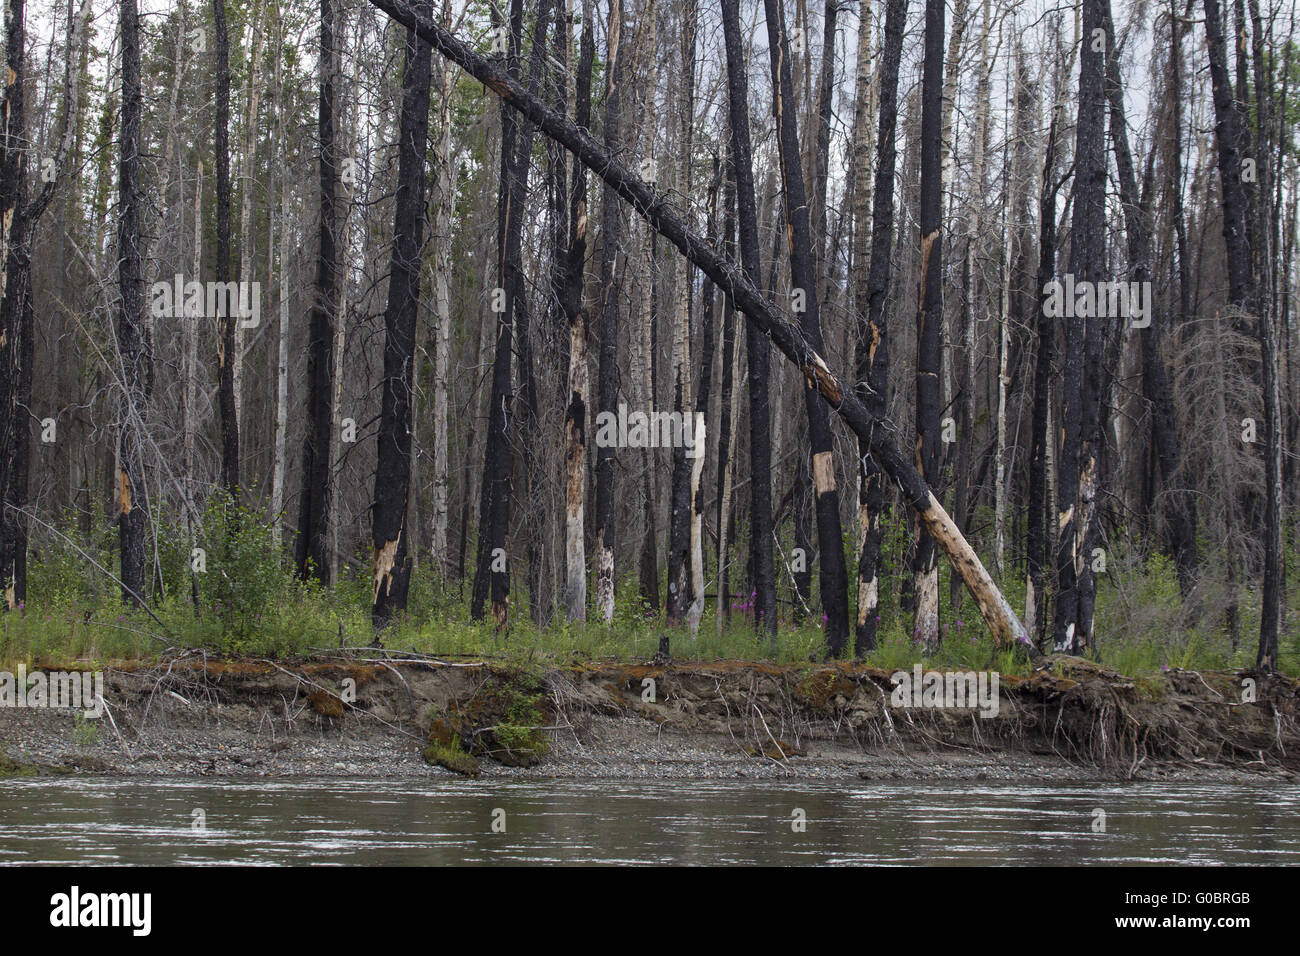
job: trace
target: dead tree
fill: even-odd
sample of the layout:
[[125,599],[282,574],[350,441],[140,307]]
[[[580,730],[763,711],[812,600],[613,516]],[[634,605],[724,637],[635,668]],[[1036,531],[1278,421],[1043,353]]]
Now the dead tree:
[[[617,349],[618,320],[617,257],[621,220],[621,210],[616,191],[607,182],[602,189],[600,296],[601,319],[598,375],[600,414],[612,415],[616,413],[618,385]],[[595,467],[596,611],[600,620],[607,624],[613,620],[615,595],[614,564],[615,529],[613,447],[597,446]],[[619,113],[623,63],[620,51],[622,20],[621,0],[610,0],[607,33],[604,139],[606,151],[612,154],[619,148]]]
[[[926,0],[921,126],[920,261],[916,342],[916,467],[930,487],[938,485],[940,462],[940,374],[943,312],[942,151],[944,0]],[[939,643],[938,573],[935,541],[918,525],[912,562],[914,581],[914,639],[932,652]]]
[[[584,532],[586,469],[586,435],[589,388],[586,345],[588,317],[583,298],[583,275],[587,246],[587,174],[575,164],[573,181],[568,201],[568,247],[559,271],[559,298],[569,329],[568,403],[565,420],[566,444],[566,567],[565,605],[569,620],[586,621],[586,565]],[[591,104],[591,80],[594,55],[594,32],[591,5],[588,1],[584,6],[582,31],[575,92],[575,118],[580,129],[590,126]]]
[[[225,0],[213,0],[215,35],[215,77],[216,81],[214,145],[216,178],[216,252],[215,281],[228,290],[231,279],[231,201],[229,135],[229,108],[231,81]],[[221,417],[222,485],[233,500],[238,500],[240,479],[238,414],[234,370],[240,358],[236,353],[236,317],[231,296],[226,295],[226,307],[218,317],[218,388]]]
[[[372,617],[375,627],[383,627],[406,606],[411,567],[408,551],[407,519],[411,486],[412,409],[416,330],[419,308],[425,213],[425,175],[432,73],[432,48],[408,28],[403,72],[397,184],[392,252],[385,323],[384,376],[381,385],[381,406],[372,516],[373,532]],[[416,0],[416,9],[423,15],[432,17],[432,0]]]
[[[889,364],[889,339],[886,306],[891,280],[890,247],[893,233],[898,81],[903,36],[907,17],[907,0],[889,0],[886,10],[880,73],[880,103],[875,184],[872,196],[870,263],[864,285],[862,277],[866,237],[864,216],[866,180],[871,160],[865,155],[855,157],[859,193],[856,213],[859,223],[855,301],[859,331],[855,365],[856,379],[855,394],[871,415],[873,431],[886,416]],[[854,651],[861,657],[875,648],[878,629],[879,575],[886,474],[871,452],[870,436],[859,436],[859,533],[858,604]],[[859,92],[859,112],[854,122],[869,122]]]
[[[751,560],[754,589],[753,609],[756,628],[774,641],[777,630],[774,563],[772,539],[770,400],[769,395],[770,363],[769,341],[753,317],[746,325],[750,411],[751,487]],[[772,307],[759,293],[760,257],[748,114],[748,85],[739,18],[738,0],[722,0],[721,6],[726,50],[732,167],[734,173],[741,266],[746,280],[765,312]],[[748,312],[746,306],[732,294],[738,308]],[[733,285],[713,279],[726,291]]]
[[[513,111],[502,105],[501,189],[498,207],[498,290],[492,294],[500,300],[481,502],[479,552],[471,614],[480,621],[490,589],[493,624],[500,630],[508,625],[509,569],[508,531],[511,509],[513,455],[508,436],[511,421],[513,344],[515,340],[515,322],[525,307],[522,261],[522,238],[534,126],[529,120],[517,125]],[[553,4],[542,0],[534,28],[526,96],[535,97],[541,74],[547,28]],[[523,0],[514,0],[511,4],[507,61],[512,80],[517,78],[523,19]]]
[[122,369],[122,390],[119,407],[119,459],[118,498],[122,596],[125,603],[143,604],[145,591],[145,534],[149,508],[142,466],[142,454],[145,408],[145,389],[151,358],[145,342],[144,332],[140,218],[142,205],[140,171],[142,103],[139,16],[135,0],[120,0],[121,86],[121,122],[119,158],[118,287],[120,302],[116,341]]
[[[800,316],[800,327],[810,347],[819,352],[824,351],[814,267],[813,243],[821,238],[812,236],[794,107],[790,47],[781,0],[765,0],[769,36],[774,40],[769,44],[774,92],[773,105],[782,178],[787,242],[794,309]],[[807,384],[805,398],[819,546],[819,578],[822,606],[826,616],[825,635],[828,655],[838,656],[846,647],[848,631],[847,578],[829,413],[811,382]]]
[[319,212],[317,266],[308,328],[306,401],[307,423],[303,445],[302,485],[299,500],[298,532],[295,544],[295,560],[300,578],[314,577],[327,586],[330,578],[331,554],[329,541],[334,367],[334,311],[340,296],[339,221],[337,202],[340,174],[336,140],[336,112],[335,93],[339,75],[339,57],[335,41],[337,0],[321,0],[318,121],[319,153]]

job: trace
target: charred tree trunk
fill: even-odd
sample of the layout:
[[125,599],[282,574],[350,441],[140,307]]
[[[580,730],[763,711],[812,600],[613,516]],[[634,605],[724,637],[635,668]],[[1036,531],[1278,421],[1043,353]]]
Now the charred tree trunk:
[[13,455],[16,431],[11,425],[22,412],[18,395],[24,325],[23,302],[27,298],[26,283],[20,275],[21,250],[24,245],[24,217],[21,205],[25,197],[28,155],[25,126],[25,0],[8,0],[6,12],[6,79],[2,100],[3,126],[0,131],[0,271],[0,357],[0,584],[5,594],[4,607],[11,608],[17,604],[13,577],[15,517],[10,515],[12,486],[15,482]]
[[[1272,286],[1276,276],[1274,250],[1271,138],[1272,127],[1271,86],[1269,80],[1259,0],[1249,0],[1252,29],[1252,55],[1256,96],[1256,165],[1259,172],[1259,195],[1255,249],[1261,281],[1256,293],[1265,419],[1265,480],[1264,563],[1260,635],[1256,666],[1270,672],[1277,670],[1278,644],[1285,608],[1285,557],[1282,526],[1284,417],[1280,373],[1278,330]],[[1286,110],[1285,86],[1282,109]],[[1290,273],[1282,272],[1288,282]]]
[[[691,595],[691,542],[693,518],[692,476],[696,450],[686,448],[684,440],[674,444],[672,451],[666,617],[668,625],[683,623]],[[673,332],[672,339],[673,410],[682,417],[684,439],[686,422],[693,417],[691,339],[691,327],[693,267],[687,260],[675,260],[676,282],[674,301],[671,311]],[[680,150],[677,175],[677,189],[689,209],[692,182],[691,158],[694,109],[694,88],[697,8],[695,0],[686,0],[682,25],[678,127]],[[689,433],[693,442],[698,439],[693,426]]]
[[[1100,348],[1101,324],[1100,318],[1072,318],[1067,323],[1062,408],[1062,449],[1058,464],[1058,536],[1056,558],[1058,584],[1054,622],[1054,648],[1059,652],[1074,654],[1090,643],[1092,583],[1089,555],[1091,517],[1096,491],[1098,420],[1095,355]],[[1103,29],[1099,0],[1085,0],[1083,7],[1083,38],[1071,230],[1071,270],[1076,282],[1097,282],[1102,275],[1106,160],[1104,148],[1104,32],[1099,42],[1093,31]]]
[[[790,47],[780,0],[765,0],[770,46],[774,92],[773,109],[777,125],[794,308],[800,315],[800,328],[809,346],[820,354],[824,349],[817,298],[817,281],[814,268],[813,244],[794,107]],[[828,654],[833,657],[842,654],[848,637],[847,578],[829,413],[812,383],[808,383],[805,393],[819,548],[819,577],[822,605],[826,616],[825,633]]]
[[145,384],[148,380],[150,359],[144,336],[140,218],[142,205],[140,171],[142,103],[139,17],[135,0],[120,0],[121,84],[121,119],[119,177],[118,270],[120,305],[117,333],[123,385],[119,416],[119,469],[118,496],[122,595],[124,602],[143,605],[146,584],[144,532],[148,521],[148,505],[142,467],[142,439],[145,417]]
[[[977,248],[980,244],[987,184],[986,175],[988,147],[992,65],[989,60],[989,41],[992,23],[989,1],[984,0],[980,33],[970,197],[962,270],[961,337],[961,365],[958,377],[958,436],[954,488],[954,518],[964,534],[969,532],[978,491],[973,482],[975,450],[975,392],[978,360],[977,351],[978,329],[984,310],[982,274],[977,259]],[[954,576],[950,582],[950,604],[957,606],[961,598],[961,581]],[[995,573],[1002,574],[1001,550],[995,535]]]
[[[231,196],[229,144],[229,106],[231,82],[225,0],[213,0],[215,35],[216,84],[214,146],[216,178],[216,219],[217,223],[215,279],[224,289],[231,280]],[[236,353],[236,318],[233,307],[233,297],[226,295],[226,307],[218,318],[218,390],[221,415],[222,485],[234,501],[239,498],[239,425],[237,415],[234,368],[239,359]]]
[[[587,236],[587,173],[574,164],[574,180],[569,200],[569,242],[560,285],[561,305],[568,322],[570,347],[568,385],[569,401],[566,413],[566,576],[565,601],[567,618],[578,621],[586,621],[586,564],[584,531],[586,471],[586,435],[589,389],[586,340],[588,317],[582,296]],[[583,25],[576,83],[576,122],[581,129],[590,126],[591,100],[591,78],[594,55],[594,32],[590,3],[584,3]]]
[[[739,402],[734,394],[740,373],[740,345],[736,333],[736,319],[734,303],[729,295],[724,295],[722,342],[722,378],[721,382],[717,474],[720,489],[716,520],[718,549],[717,600],[717,631],[721,634],[725,623],[730,621],[730,535],[734,450],[733,445],[738,423]],[[724,212],[723,233],[724,252],[729,262],[735,263],[735,178],[731,154],[728,146],[724,168]]]
[[[692,430],[695,453],[691,469],[691,603],[687,613],[687,622],[692,634],[696,634],[704,611],[705,600],[704,557],[704,521],[705,497],[701,486],[707,446],[702,428],[699,434]],[[703,285],[701,328],[701,354],[699,384],[696,396],[695,421],[702,425],[707,422],[712,388],[712,373],[715,345],[714,321],[716,288],[706,276]],[[708,196],[707,240],[714,246],[717,241],[717,204],[722,171],[716,152],[713,158],[713,175]],[[722,472],[720,468],[717,481],[722,484]]]
[[[888,394],[889,347],[886,305],[891,279],[890,247],[893,233],[898,80],[903,36],[907,17],[907,0],[889,0],[886,10],[880,73],[880,103],[875,184],[872,196],[870,266],[865,270],[866,236],[864,218],[870,158],[864,151],[855,156],[858,194],[856,214],[859,221],[855,299],[859,330],[856,357],[856,394],[873,419],[873,430],[885,418]],[[858,605],[854,651],[861,658],[877,646],[880,560],[886,475],[871,451],[870,437],[858,437],[859,476],[859,534]],[[855,123],[871,122],[860,91]]]
[[[522,262],[522,237],[533,131],[531,122],[516,123],[514,112],[502,104],[501,189],[498,217],[498,273],[500,304],[484,471],[484,500],[489,506],[481,511],[479,558],[471,613],[476,620],[482,619],[484,602],[490,588],[492,619],[498,630],[507,627],[510,582],[508,537],[511,507],[513,454],[508,437],[513,389],[511,364],[516,318],[526,322]],[[542,0],[534,29],[527,94],[533,97],[540,81],[541,63],[552,4]],[[512,79],[517,78],[523,18],[522,0],[513,0],[510,14],[508,68]],[[532,357],[520,355],[521,364]]]
[[1056,198],[1060,183],[1056,178],[1059,129],[1059,117],[1054,113],[1048,132],[1039,200],[1039,258],[1034,289],[1039,293],[1036,323],[1037,346],[1035,364],[1029,464],[1026,563],[1027,570],[1025,622],[1037,640],[1042,638],[1046,609],[1044,568],[1047,561],[1050,511],[1048,490],[1050,449],[1055,440],[1049,426],[1057,331],[1043,299],[1055,274],[1057,241]]
[[327,586],[330,582],[331,555],[329,538],[332,455],[332,402],[334,387],[334,314],[341,287],[338,244],[339,230],[337,199],[339,168],[335,135],[336,114],[335,92],[339,71],[339,60],[335,42],[336,0],[321,0],[318,121],[319,137],[319,215],[317,268],[309,324],[307,352],[307,425],[303,446],[303,463],[295,557],[299,576],[304,580],[314,577]]
[[28,143],[26,139],[26,92],[24,3],[14,0],[8,7],[6,46],[8,78],[0,110],[4,117],[0,143],[0,584],[5,598],[0,610],[26,605],[28,520],[27,515],[35,325],[32,291],[32,244],[39,220],[52,201],[58,180],[63,176],[75,137],[75,120],[78,115],[81,72],[75,66],[90,15],[90,3],[83,2],[79,11],[69,8],[63,88],[59,108],[61,117],[53,161],[53,177],[41,176],[44,184],[34,197],[28,198]]
[[[411,570],[407,529],[411,479],[412,411],[416,329],[419,307],[425,207],[425,171],[431,95],[432,51],[430,45],[408,29],[403,73],[397,186],[392,253],[385,318],[384,376],[382,388],[373,514],[372,620],[377,629],[388,624],[394,614],[405,610]],[[431,0],[416,0],[415,10],[431,18],[433,9]]]
[[1244,131],[1241,114],[1228,72],[1227,57],[1219,0],[1204,0],[1206,33],[1216,119],[1215,129],[1223,211],[1223,234],[1226,246],[1230,305],[1243,310],[1250,308],[1254,300],[1254,287],[1247,220],[1247,198],[1242,176],[1243,143]]
[[[599,411],[608,415],[616,414],[618,384],[617,349],[618,321],[617,257],[621,220],[621,210],[617,191],[606,183],[602,190],[601,268],[601,320],[599,366]],[[596,499],[595,503],[597,592],[596,612],[605,624],[612,623],[615,597],[614,560],[615,529],[613,447],[598,446],[596,450]],[[622,25],[621,0],[610,0],[608,20],[606,66],[607,75],[604,114],[604,141],[606,150],[613,155],[619,148],[619,117],[622,65],[619,47]]]
[[[750,409],[751,489],[751,559],[754,588],[753,608],[756,628],[774,641],[777,629],[774,563],[772,537],[770,402],[769,398],[770,356],[768,340],[755,320],[746,323]],[[732,166],[734,170],[740,255],[744,275],[765,311],[771,308],[757,291],[760,278],[760,254],[749,129],[748,85],[740,26],[738,0],[722,0],[721,6],[726,51]],[[737,300],[736,305],[743,310],[747,307]],[[750,303],[749,309],[758,309],[757,303]]]
[[[943,51],[945,10],[943,0],[926,0],[921,133],[920,240],[920,269],[918,289],[916,394],[916,440],[915,467],[930,487],[937,487],[940,467],[940,382],[943,314],[942,171]],[[938,574],[935,541],[918,525],[912,565],[915,594],[914,639],[933,652],[939,644]]]

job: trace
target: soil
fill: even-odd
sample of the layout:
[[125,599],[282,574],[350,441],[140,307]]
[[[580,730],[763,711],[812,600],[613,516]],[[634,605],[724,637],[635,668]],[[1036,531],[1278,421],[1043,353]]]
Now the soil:
[[998,716],[986,718],[974,709],[895,706],[890,672],[849,663],[785,665],[738,661],[643,664],[589,661],[545,670],[478,660],[420,660],[370,651],[295,662],[212,658],[195,651],[161,662],[124,663],[103,669],[107,712],[91,722],[64,710],[0,708],[0,774],[67,773],[150,775],[428,777],[457,772],[481,777],[668,778],[988,779],[995,780],[1260,779],[1296,780],[1300,772],[1299,683],[1248,671],[1204,673],[1176,670],[1134,679],[1078,659],[1058,656],[1030,677],[1000,676]]

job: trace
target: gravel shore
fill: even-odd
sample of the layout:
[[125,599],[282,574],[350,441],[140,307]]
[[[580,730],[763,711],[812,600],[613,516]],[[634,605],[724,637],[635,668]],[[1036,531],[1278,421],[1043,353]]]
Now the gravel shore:
[[[882,711],[870,674],[849,669],[795,669],[729,662],[712,665],[596,665],[542,676],[548,698],[545,755],[534,766],[507,766],[488,756],[478,760],[481,778],[725,779],[750,778],[1080,781],[1130,779],[1296,781],[1296,764],[1261,748],[1255,764],[1224,748],[1169,753],[1152,744],[1120,760],[1097,760],[1059,728],[1049,736],[1029,705],[1029,685],[1011,687],[997,734],[968,715],[928,719]],[[165,674],[156,666],[113,669],[105,674],[107,714],[91,722],[66,711],[0,708],[0,773],[83,773],[127,776],[318,777],[436,777],[450,773],[421,757],[436,715],[479,698],[498,670],[465,666],[312,664],[295,666],[204,662],[202,668],[172,666]],[[643,672],[657,674],[659,696],[653,705],[642,699]],[[350,679],[357,683],[356,700],[344,708],[331,707]],[[1294,754],[1300,741],[1282,740]]]

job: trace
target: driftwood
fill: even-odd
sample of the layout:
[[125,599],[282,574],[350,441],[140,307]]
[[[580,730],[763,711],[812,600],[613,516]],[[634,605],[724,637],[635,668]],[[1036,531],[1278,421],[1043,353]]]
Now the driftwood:
[[442,55],[457,64],[552,139],[560,143],[634,208],[655,230],[673,244],[733,300],[749,321],[754,322],[822,395],[832,409],[869,448],[874,459],[893,480],[939,548],[943,550],[974,597],[984,620],[998,640],[1016,642],[1035,661],[1043,659],[1026,629],[950,516],[946,513],[919,472],[902,453],[893,438],[898,429],[886,418],[875,418],[829,368],[797,326],[787,321],[744,274],[709,243],[692,232],[666,200],[597,142],[590,134],[528,93],[523,86],[433,20],[399,0],[369,0],[375,6],[432,45]]

